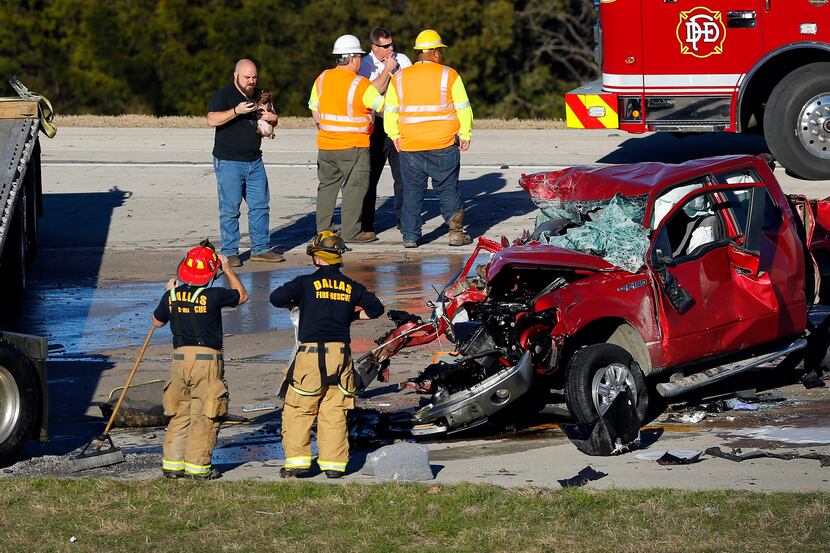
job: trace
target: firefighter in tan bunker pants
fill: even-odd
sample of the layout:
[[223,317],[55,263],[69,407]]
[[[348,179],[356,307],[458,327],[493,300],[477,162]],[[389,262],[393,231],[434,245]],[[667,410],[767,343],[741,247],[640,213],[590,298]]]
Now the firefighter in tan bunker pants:
[[[247,292],[224,255],[217,255],[209,242],[204,242],[201,246],[191,249],[178,267],[177,280],[169,280],[167,290],[153,314],[153,323],[160,328],[170,321],[174,348],[170,380],[165,389],[163,399],[165,412],[171,416],[163,446],[162,473],[167,478],[189,477],[196,479],[215,479],[220,475],[210,464],[222,418],[227,414],[228,392],[224,377],[222,350],[223,338],[221,308],[239,306],[248,300]],[[231,288],[209,287],[215,277],[221,263]]]
[[284,478],[310,476],[312,459],[310,434],[313,422],[317,418],[318,465],[328,478],[338,478],[345,473],[349,455],[347,411],[354,408],[355,387],[350,346],[350,325],[354,320],[376,318],[384,313],[384,305],[361,284],[341,273],[342,254],[349,250],[342,239],[331,231],[323,231],[308,244],[307,251],[318,269],[312,274],[299,276],[271,292],[270,301],[276,307],[299,308],[300,316],[298,334],[300,345],[294,362],[289,368],[280,391],[284,401],[282,420],[282,440],[286,458],[279,475]]

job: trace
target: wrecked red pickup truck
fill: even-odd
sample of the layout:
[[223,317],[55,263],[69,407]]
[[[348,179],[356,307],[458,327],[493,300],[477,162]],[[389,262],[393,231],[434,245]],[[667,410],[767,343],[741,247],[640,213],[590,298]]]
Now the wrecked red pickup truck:
[[[830,369],[830,308],[820,303],[830,301],[830,198],[816,201],[783,193],[765,156],[729,156],[692,161],[677,165],[646,163],[599,168],[581,167],[523,176],[518,184],[528,191],[539,208],[536,230],[511,244],[481,239],[470,261],[438,297],[430,322],[400,319],[370,361],[385,360],[421,333],[412,344],[423,343],[443,332],[455,343],[457,356],[430,365],[414,382],[431,395],[431,402],[414,414],[414,425],[424,433],[449,432],[476,426],[515,402],[528,405],[551,389],[563,391],[570,414],[579,422],[593,422],[627,386],[633,392],[641,420],[646,414],[650,387],[664,397],[674,397],[786,355],[804,360],[806,368]],[[494,252],[489,262],[473,271],[474,260],[482,251]]]

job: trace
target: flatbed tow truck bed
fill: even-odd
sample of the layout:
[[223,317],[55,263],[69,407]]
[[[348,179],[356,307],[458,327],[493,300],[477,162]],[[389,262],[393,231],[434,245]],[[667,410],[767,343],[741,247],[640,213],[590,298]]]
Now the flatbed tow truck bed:
[[[14,320],[22,307],[26,283],[27,265],[37,246],[37,218],[42,210],[42,193],[40,173],[39,115],[37,106],[42,98],[31,93],[15,79],[11,81],[20,98],[0,98],[0,285],[6,294],[0,310],[0,323]],[[30,438],[46,441],[48,412],[46,361],[48,346],[46,338],[1,331],[0,325],[0,466],[11,464]]]

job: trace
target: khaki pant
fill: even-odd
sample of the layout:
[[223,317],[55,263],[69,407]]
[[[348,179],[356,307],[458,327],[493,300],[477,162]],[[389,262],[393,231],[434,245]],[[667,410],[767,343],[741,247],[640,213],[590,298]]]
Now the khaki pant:
[[325,363],[327,375],[339,375],[339,385],[326,386],[321,380],[316,343],[302,344],[295,360],[292,382],[286,394],[282,418],[282,441],[286,456],[285,467],[289,469],[310,468],[312,459],[310,434],[313,423],[317,417],[317,440],[319,452],[318,463],[321,470],[332,470],[345,472],[349,454],[348,431],[346,417],[347,411],[354,408],[354,385],[351,356],[343,352],[345,344],[338,342],[327,342],[326,346]]
[[361,216],[364,199],[369,188],[370,166],[369,147],[364,148],[352,148],[341,150],[319,150],[317,167],[318,181],[316,223],[318,233],[332,228],[332,221],[338,195],[342,189],[341,224],[341,235],[346,241],[355,238],[361,231]]
[[187,346],[175,349],[171,369],[171,378],[164,391],[163,404],[166,413],[171,416],[163,446],[163,470],[199,475],[208,474],[211,470],[211,459],[222,418],[228,412],[228,391],[223,378],[223,364],[220,351],[204,347]]

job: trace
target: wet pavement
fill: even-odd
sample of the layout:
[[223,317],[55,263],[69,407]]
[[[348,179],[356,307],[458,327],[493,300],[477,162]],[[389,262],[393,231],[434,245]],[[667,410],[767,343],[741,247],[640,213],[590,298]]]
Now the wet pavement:
[[[149,315],[161,297],[166,280],[146,282],[105,279],[99,283],[93,276],[80,274],[59,282],[52,276],[35,275],[22,330],[50,337],[50,381],[51,435],[49,445],[32,444],[27,450],[29,459],[0,472],[9,476],[68,475],[69,453],[102,430],[104,422],[93,402],[104,400],[112,388],[121,385],[146,334]],[[697,480],[679,481],[658,464],[635,461],[631,455],[611,458],[589,458],[578,452],[559,425],[568,421],[560,409],[509,424],[487,425],[463,434],[426,440],[437,482],[472,481],[512,485],[558,485],[559,479],[570,477],[588,464],[611,475],[590,485],[594,486],[743,487],[760,486],[766,489],[828,489],[829,473],[823,473],[815,461],[763,459],[737,463],[704,457]],[[226,346],[231,353],[226,366],[234,414],[250,417],[249,422],[223,425],[212,461],[227,479],[277,479],[283,456],[280,437],[279,408],[242,414],[243,404],[274,401],[275,367],[288,358],[293,335],[286,310],[275,309],[268,301],[269,291],[312,268],[287,264],[272,268],[244,267],[239,275],[253,298],[249,303],[224,315]],[[668,410],[642,430],[639,452],[662,448],[751,447],[768,449],[796,447],[803,451],[829,452],[830,396],[825,389],[805,390],[789,376],[770,371],[756,371],[737,384],[738,388],[783,389],[786,399],[751,412],[708,413],[699,424],[681,423],[676,416],[697,409]],[[465,254],[424,256],[412,259],[405,255],[353,255],[343,271],[378,293],[389,309],[404,309],[426,316],[429,310],[426,304],[466,261]],[[435,343],[400,353],[392,362],[392,383],[376,383],[358,402],[365,411],[352,431],[353,445],[348,481],[370,481],[358,472],[369,452],[402,437],[374,426],[372,409],[384,413],[423,403],[427,398],[411,392],[397,392],[397,384],[423,368],[439,345]],[[113,439],[126,455],[127,463],[80,473],[78,477],[157,478],[164,428],[114,429]],[[142,379],[166,378],[169,356],[169,329],[157,331],[140,372]],[[365,351],[391,323],[385,318],[353,327],[355,351]],[[798,467],[802,479],[781,480],[772,477],[788,467]],[[806,437],[816,441],[795,444]]]
[[[68,280],[55,278],[39,278],[30,284],[25,313],[18,323],[23,332],[47,337],[50,345],[50,358],[88,358],[102,351],[118,349],[141,344],[149,328],[149,317],[162,297],[167,280],[152,282],[97,283],[96,278],[88,277]],[[364,284],[387,304],[387,308],[402,309],[424,314],[429,311],[423,300],[436,297],[435,288],[441,289],[463,264],[466,255],[420,257],[418,262],[350,263],[344,269],[344,273]],[[229,335],[288,330],[292,327],[286,310],[274,308],[267,299],[271,291],[294,278],[312,271],[311,267],[279,267],[272,270],[240,273],[240,277],[252,299],[240,308],[223,311],[224,332]],[[155,332],[151,344],[168,344],[171,337],[169,326]],[[281,352],[286,359],[290,350]]]

